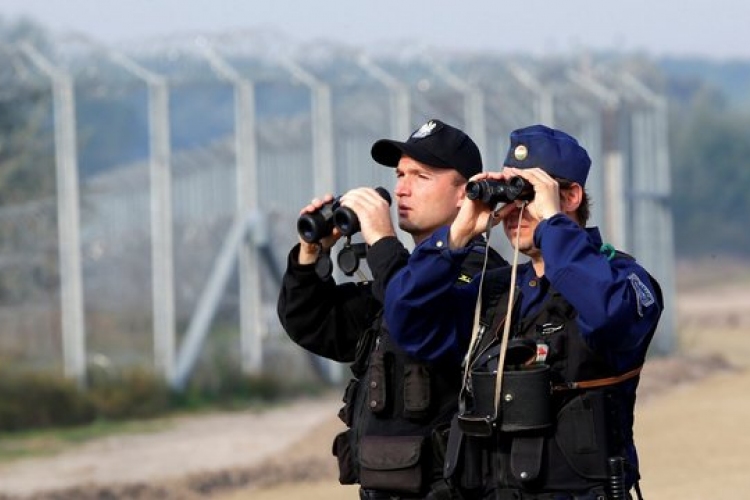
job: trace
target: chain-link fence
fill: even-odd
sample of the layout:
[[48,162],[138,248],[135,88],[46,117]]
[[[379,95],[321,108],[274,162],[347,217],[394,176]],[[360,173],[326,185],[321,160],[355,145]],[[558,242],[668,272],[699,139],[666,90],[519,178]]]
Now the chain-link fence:
[[[331,46],[311,47],[290,57],[235,40],[190,40],[123,52],[80,39],[61,41],[47,52],[23,43],[2,47],[3,107],[25,105],[38,115],[36,127],[18,122],[27,147],[37,147],[34,173],[53,188],[4,199],[0,214],[0,345],[3,361],[17,366],[63,370],[80,377],[90,363],[155,366],[169,377],[180,364],[180,348],[205,309],[213,331],[199,358],[258,369],[258,350],[282,338],[275,314],[278,270],[296,239],[295,222],[299,209],[315,196],[363,185],[393,187],[394,171],[374,164],[368,153],[373,142],[382,137],[404,138],[428,118],[438,118],[464,129],[479,143],[487,170],[501,167],[511,129],[541,122],[563,129],[580,139],[595,163],[587,188],[594,201],[593,220],[608,241],[638,257],[662,282],[669,300],[673,289],[671,217],[667,207],[669,170],[664,103],[653,83],[659,75],[647,64],[634,68],[619,59],[581,65],[573,61],[514,59],[490,55],[439,58],[426,54],[377,57]],[[248,213],[258,215],[250,226],[248,260],[222,282],[220,298],[208,309],[210,283],[220,274],[223,251],[231,248],[229,234]],[[666,316],[655,341],[661,353],[671,350],[673,321]],[[21,149],[10,155],[0,148],[0,161],[24,161]],[[507,251],[506,242],[493,238],[493,243]]]

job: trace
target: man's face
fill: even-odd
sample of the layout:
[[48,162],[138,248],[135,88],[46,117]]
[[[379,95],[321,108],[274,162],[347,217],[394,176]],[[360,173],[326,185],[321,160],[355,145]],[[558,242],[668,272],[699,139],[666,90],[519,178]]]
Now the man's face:
[[[541,257],[541,250],[534,245],[534,233],[540,222],[540,218],[533,216],[528,206],[521,209],[521,202],[513,202],[514,206],[503,218],[503,226],[506,236],[513,247],[517,245],[520,252],[532,258]],[[582,201],[583,189],[580,185],[566,181],[556,180],[559,190],[558,194],[560,204],[558,209],[573,220],[578,222],[576,211]],[[530,202],[533,204],[537,200]]]
[[539,223],[538,219],[532,218],[525,207],[521,215],[520,203],[503,219],[503,226],[506,236],[513,247],[515,248],[518,237],[518,251],[532,258],[539,253],[539,249],[534,246],[533,238],[535,230]]
[[398,213],[399,227],[413,236],[415,243],[419,243],[430,235],[439,227],[451,223],[457,214],[465,194],[465,179],[453,169],[431,167],[406,156],[402,156],[396,168],[397,179],[395,193],[398,205]]

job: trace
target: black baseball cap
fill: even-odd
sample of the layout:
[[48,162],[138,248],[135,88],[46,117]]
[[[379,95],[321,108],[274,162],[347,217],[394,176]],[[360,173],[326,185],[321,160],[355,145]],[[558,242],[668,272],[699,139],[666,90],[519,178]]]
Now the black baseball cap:
[[376,141],[371,148],[371,156],[377,162],[385,166],[396,167],[403,154],[429,166],[454,169],[467,179],[481,172],[483,168],[480,151],[472,139],[463,131],[436,119],[431,119],[413,132],[406,142],[384,139]]

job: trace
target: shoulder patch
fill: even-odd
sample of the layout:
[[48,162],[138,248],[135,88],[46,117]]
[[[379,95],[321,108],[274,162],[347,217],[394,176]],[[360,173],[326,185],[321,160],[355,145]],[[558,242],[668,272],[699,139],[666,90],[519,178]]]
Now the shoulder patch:
[[635,273],[632,273],[628,276],[636,296],[639,316],[643,316],[643,308],[647,308],[655,303],[654,296],[651,291],[641,280]]

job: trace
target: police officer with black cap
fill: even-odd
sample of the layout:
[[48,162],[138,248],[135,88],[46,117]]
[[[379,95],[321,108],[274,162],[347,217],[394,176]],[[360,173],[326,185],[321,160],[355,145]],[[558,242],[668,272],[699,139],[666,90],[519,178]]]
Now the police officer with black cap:
[[[471,182],[498,188],[517,182],[531,186],[525,197],[504,200],[499,209],[481,195],[465,203],[453,223],[436,231],[414,250],[407,265],[392,277],[386,289],[385,320],[393,332],[393,339],[410,355],[427,361],[463,360],[463,380],[458,413],[451,428],[445,471],[447,478],[466,498],[556,500],[629,499],[632,486],[638,494],[638,462],[633,437],[633,415],[640,370],[663,307],[659,284],[630,256],[604,244],[597,228],[585,228],[589,215],[589,198],[584,188],[591,162],[585,149],[569,134],[539,124],[514,131],[503,171],[476,175]],[[455,276],[475,237],[500,222],[515,252],[513,266],[489,271],[465,286],[455,286]],[[518,251],[530,259],[518,266]]]
[[[452,498],[442,475],[445,440],[450,420],[455,413],[461,378],[460,369],[454,363],[428,362],[409,356],[391,340],[392,331],[382,318],[385,285],[393,274],[406,264],[409,252],[396,237],[388,203],[375,189],[364,187],[350,190],[335,201],[338,205],[352,210],[356,215],[367,247],[366,259],[373,276],[372,281],[338,283],[317,265],[341,236],[338,227],[319,241],[309,242],[303,237],[290,253],[278,302],[278,315],[290,338],[305,349],[332,360],[350,363],[353,377],[344,393],[344,406],[338,414],[349,428],[334,438],[333,452],[339,463],[339,479],[342,484],[359,484],[362,499],[391,499]],[[422,125],[404,142],[382,139],[373,144],[371,154],[376,163],[395,168],[396,182],[394,193],[400,228],[411,235],[416,244],[428,238],[434,230],[453,221],[464,201],[466,181],[483,170],[480,152],[470,137],[455,127],[434,119]],[[468,282],[488,257],[490,268],[508,264],[487,246],[479,235],[455,279]],[[330,194],[304,207],[300,215],[315,213],[334,199]]]

